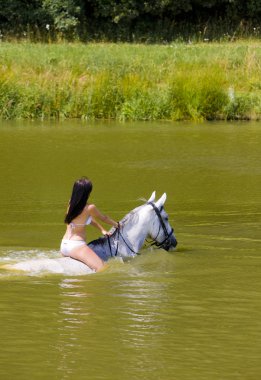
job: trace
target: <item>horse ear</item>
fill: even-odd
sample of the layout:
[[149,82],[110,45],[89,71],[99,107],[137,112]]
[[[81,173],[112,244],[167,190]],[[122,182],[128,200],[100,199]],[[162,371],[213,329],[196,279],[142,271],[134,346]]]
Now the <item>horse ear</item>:
[[160,209],[162,206],[163,208],[163,206],[165,202],[167,197],[166,193],[164,193],[159,200],[155,203],[156,207]]
[[155,190],[151,195],[147,202],[154,202],[156,194]]

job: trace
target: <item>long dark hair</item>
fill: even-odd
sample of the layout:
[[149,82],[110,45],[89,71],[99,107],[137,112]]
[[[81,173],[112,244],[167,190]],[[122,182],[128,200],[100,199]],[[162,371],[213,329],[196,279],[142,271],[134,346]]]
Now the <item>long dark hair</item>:
[[86,177],[82,177],[74,183],[71,198],[69,202],[69,207],[67,213],[65,217],[64,222],[68,224],[75,218],[79,215],[80,215],[86,205],[87,201],[92,190],[92,182]]

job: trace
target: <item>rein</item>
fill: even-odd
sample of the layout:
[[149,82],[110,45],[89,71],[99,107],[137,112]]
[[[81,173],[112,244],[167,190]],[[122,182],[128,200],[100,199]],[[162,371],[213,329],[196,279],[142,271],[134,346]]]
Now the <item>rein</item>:
[[[155,238],[154,237],[151,246],[155,245],[159,248],[165,247],[164,246],[167,241],[168,241],[172,234],[174,230],[173,231],[173,227],[169,233],[168,233],[167,229],[161,215],[160,211],[155,205],[153,202],[147,202],[147,204],[152,206],[155,212],[159,219],[160,223],[159,230]],[[110,240],[111,236],[107,235],[110,252],[111,257],[117,256],[119,244],[120,236],[127,247],[133,254],[138,255],[141,253],[136,252],[129,246],[120,230],[120,225],[118,222],[118,226],[115,231],[117,235],[117,241],[116,250],[114,254],[113,256],[113,254]],[[160,243],[156,241],[160,231],[160,228],[162,228],[164,232],[165,236],[165,239]]]
[[136,255],[139,255],[139,253],[134,251],[129,245],[126,241],[120,230],[120,225],[118,222],[118,226],[115,231],[117,231],[117,242],[116,251],[114,255],[113,256],[112,249],[110,239],[111,236],[109,235],[107,235],[108,241],[110,252],[111,257],[117,256],[118,252],[119,242],[119,237],[121,237],[125,244],[132,253]]

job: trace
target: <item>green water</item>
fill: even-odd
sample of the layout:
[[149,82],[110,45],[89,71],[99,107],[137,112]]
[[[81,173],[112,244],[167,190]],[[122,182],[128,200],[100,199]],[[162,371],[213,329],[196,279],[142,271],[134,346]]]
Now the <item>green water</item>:
[[[40,257],[57,257],[61,237],[64,231],[63,219],[73,180],[85,174],[94,181],[92,200],[104,212],[118,220],[140,203],[139,198],[148,197],[154,189],[159,196],[165,191],[168,196],[165,207],[179,243],[177,252],[148,251],[126,264],[113,261],[104,273],[86,276],[45,275],[35,276],[0,269],[0,379],[59,379],[190,380],[255,380],[260,378],[261,364],[261,236],[261,167],[260,163],[261,123],[226,124],[222,123],[188,124],[145,123],[131,124],[66,122],[57,125],[16,123],[3,123],[0,127],[0,265]],[[88,231],[89,240],[95,238],[98,234],[90,227]]]

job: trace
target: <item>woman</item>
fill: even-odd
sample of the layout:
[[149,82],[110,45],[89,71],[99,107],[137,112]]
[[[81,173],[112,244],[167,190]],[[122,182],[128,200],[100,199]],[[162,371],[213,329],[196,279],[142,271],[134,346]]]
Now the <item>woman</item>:
[[104,222],[117,228],[119,224],[107,216],[103,215],[96,207],[94,204],[88,204],[87,202],[92,190],[92,183],[87,177],[82,177],[74,183],[71,197],[64,222],[68,225],[66,231],[61,243],[61,251],[64,256],[68,256],[74,259],[81,261],[96,271],[102,270],[104,263],[92,249],[87,246],[86,239],[85,227],[90,224],[97,228],[105,235],[109,234],[96,220],[96,218],[103,222]]

